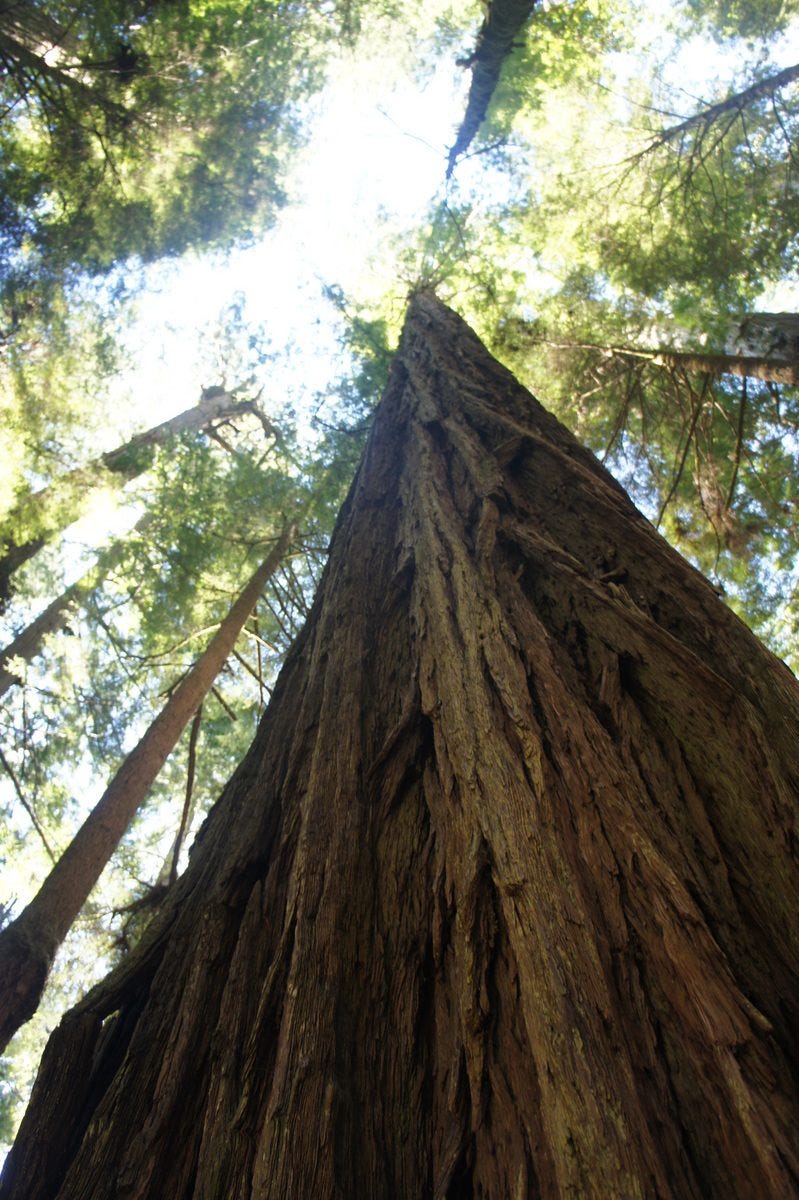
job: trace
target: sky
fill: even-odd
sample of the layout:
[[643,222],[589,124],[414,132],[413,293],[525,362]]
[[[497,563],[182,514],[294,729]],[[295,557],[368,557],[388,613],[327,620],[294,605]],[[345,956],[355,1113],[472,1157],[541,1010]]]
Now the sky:
[[441,67],[419,87],[405,75],[386,81],[386,59],[360,64],[356,72],[347,59],[332,68],[326,89],[308,105],[312,134],[286,182],[292,203],[280,213],[276,227],[257,245],[225,255],[205,255],[147,273],[148,289],[128,341],[136,369],[118,381],[120,392],[131,392],[137,426],[142,429],[196,402],[200,388],[222,382],[232,388],[238,380],[212,378],[197,345],[228,304],[243,293],[245,320],[261,327],[276,349],[292,346],[291,362],[270,373],[269,388],[312,393],[329,383],[336,364],[338,317],[321,299],[324,284],[338,285],[345,293],[378,299],[391,283],[391,262],[379,255],[387,236],[418,227],[433,197],[442,190],[447,153],[464,107],[469,74],[454,65]]

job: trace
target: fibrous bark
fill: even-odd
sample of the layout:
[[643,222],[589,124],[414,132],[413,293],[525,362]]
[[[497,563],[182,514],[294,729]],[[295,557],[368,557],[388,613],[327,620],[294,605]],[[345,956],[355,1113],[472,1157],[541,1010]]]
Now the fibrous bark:
[[307,626],[291,652],[254,745],[206,822],[186,871],[139,949],[62,1021],[45,1054],[34,1095],[0,1190],[3,1200],[351,1198],[620,1198],[773,1200],[799,1195],[795,1136],[799,951],[795,826],[799,755],[799,690],[793,678],[639,514],[608,474],[484,349],[459,319],[427,295],[412,301],[399,352]]
[[57,951],[167,759],[225,663],[262,590],[288,553],[296,529],[288,522],[274,546],[240,593],[201,656],[180,682],[135,747],[128,754],[96,804],[23,912],[0,932],[0,1052],[13,1035],[36,1012],[52,962]]

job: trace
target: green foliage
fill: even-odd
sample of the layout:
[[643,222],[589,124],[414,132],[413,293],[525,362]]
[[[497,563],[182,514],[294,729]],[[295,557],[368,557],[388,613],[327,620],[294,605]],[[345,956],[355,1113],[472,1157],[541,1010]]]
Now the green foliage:
[[785,31],[791,21],[799,12],[799,7],[794,0],[709,0],[685,0],[685,10],[703,30],[719,38],[763,39],[773,37]]
[[563,87],[569,80],[586,72],[599,56],[620,50],[628,40],[624,10],[612,0],[578,0],[570,4],[541,4],[535,8],[514,51],[504,65],[500,82],[494,93],[487,118],[479,137],[484,145],[506,140],[512,133],[518,113],[538,110],[552,92]]
[[[4,221],[0,257],[17,275],[27,264],[39,274],[77,266],[96,273],[134,255],[145,261],[194,246],[223,243],[261,231],[272,219],[282,200],[279,178],[285,153],[295,144],[299,127],[293,107],[318,84],[324,25],[310,8],[274,3],[181,3],[147,6],[99,1],[90,7],[48,6],[47,16],[33,4],[0,18],[0,54],[5,65],[0,96],[7,112],[0,130],[0,176]],[[44,39],[57,43],[48,57],[38,54]],[[54,29],[49,38],[42,33],[42,23]]]
[[26,288],[19,279],[8,290],[10,323],[0,335],[0,422],[7,437],[0,466],[0,519],[24,493],[92,456],[98,429],[108,422],[112,384],[127,361],[120,342],[129,311],[118,299],[111,310],[100,293],[86,287],[57,290],[44,302],[33,284]]

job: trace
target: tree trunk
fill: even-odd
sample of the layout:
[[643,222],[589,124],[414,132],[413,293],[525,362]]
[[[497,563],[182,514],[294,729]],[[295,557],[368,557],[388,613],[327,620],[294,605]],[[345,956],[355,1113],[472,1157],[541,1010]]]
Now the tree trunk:
[[514,42],[530,18],[537,0],[487,0],[486,15],[478,35],[476,48],[471,57],[460,64],[472,68],[472,78],[463,120],[457,132],[455,141],[449,152],[446,178],[450,178],[458,159],[467,151],[479,130],[499,81],[504,62],[513,50]]
[[705,108],[682,121],[656,133],[647,147],[641,152],[633,156],[635,160],[639,160],[656,148],[683,138],[686,133],[698,130],[700,136],[721,118],[726,115],[742,115],[748,107],[760,100],[774,97],[776,93],[799,78],[799,64],[786,68],[757,82],[740,92],[730,95],[723,101]]
[[[10,667],[11,661],[18,658],[29,664],[40,654],[46,637],[63,629],[72,613],[108,575],[120,561],[124,553],[126,542],[122,539],[114,542],[100,553],[95,563],[74,583],[68,587],[58,596],[0,652],[0,698],[12,687],[20,682],[20,678]],[[152,513],[145,513],[133,529],[140,534],[152,521]]]
[[772,313],[760,312],[750,312],[741,317],[735,328],[733,337],[734,353],[775,357],[799,363],[799,314],[787,312]]
[[121,485],[136,477],[149,467],[151,459],[147,451],[183,433],[198,431],[216,420],[254,412],[253,402],[235,400],[232,395],[220,389],[208,389],[197,405],[137,436],[85,466],[68,472],[43,489],[22,500],[1,522],[5,533],[0,561],[0,612],[4,609],[11,593],[10,577],[50,540],[83,515],[92,492],[111,482]]
[[36,1011],[54,956],[166,760],[230,654],[238,636],[265,585],[285,557],[294,535],[294,525],[287,524],[272,550],[245,586],[201,657],[178,686],[142,738],[125,760],[27,908],[0,933],[0,1052],[17,1030]]
[[70,612],[79,604],[96,582],[96,568],[92,569],[58,596],[0,652],[0,697],[21,681],[21,677],[11,667],[12,660],[22,660],[29,664],[41,651],[45,637],[62,629],[67,622]]
[[[650,348],[612,345],[608,346],[585,342],[559,341],[533,335],[529,340],[533,344],[537,343],[558,350],[584,350],[593,351],[606,358],[615,358],[649,362],[657,366],[715,376],[728,375],[758,379],[779,384],[794,385],[799,384],[799,357],[781,351],[763,356],[705,353],[667,348]],[[526,334],[521,321],[511,324],[511,334]]]
[[80,52],[80,45],[78,40],[71,32],[29,0],[5,0],[0,6],[0,31],[11,36],[24,45],[31,52],[39,56],[47,55],[48,59],[58,58],[59,54],[76,59]]
[[637,512],[611,477],[482,347],[464,324],[429,296],[416,295],[360,471],[340,517],[319,597],[285,665],[253,747],[203,826],[188,867],[138,949],[66,1016],[51,1040],[0,1193],[4,1200],[163,1200],[304,1200],[315,1197],[633,1200],[782,1200],[797,1196],[797,981],[799,966],[795,800],[799,771],[799,690],[794,679]]

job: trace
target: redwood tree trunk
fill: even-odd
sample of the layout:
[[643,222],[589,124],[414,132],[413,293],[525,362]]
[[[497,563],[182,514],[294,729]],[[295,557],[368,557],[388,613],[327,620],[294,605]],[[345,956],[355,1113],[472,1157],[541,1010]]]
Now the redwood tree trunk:
[[620,1198],[775,1200],[797,1195],[797,984],[799,953],[795,824],[799,755],[798,685],[643,518],[601,466],[492,359],[458,318],[423,294],[415,298],[364,460],[340,519],[317,603],[288,660],[253,747],[205,823],[184,876],[139,948],[61,1022],[46,1051],[31,1105],[0,1189],[4,1200],[353,1198]]

